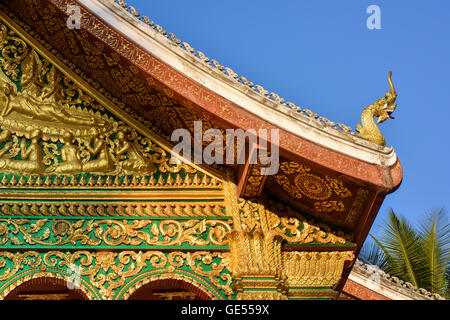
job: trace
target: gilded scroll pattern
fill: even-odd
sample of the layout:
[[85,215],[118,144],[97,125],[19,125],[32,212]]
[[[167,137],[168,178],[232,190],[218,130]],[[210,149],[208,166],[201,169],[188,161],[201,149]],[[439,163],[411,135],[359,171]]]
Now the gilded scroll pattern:
[[231,230],[231,221],[213,220],[206,219],[202,220],[193,219],[184,221],[176,220],[162,220],[158,221],[144,220],[88,220],[82,219],[78,220],[58,219],[0,219],[0,246],[16,246],[25,245],[29,247],[35,245],[52,247],[56,246],[60,247],[68,245],[77,246],[91,246],[112,247],[124,245],[131,246],[181,246],[185,244],[192,246],[225,246],[229,243],[227,237]]
[[331,229],[322,224],[320,228],[317,224],[312,224],[304,220],[293,217],[281,217],[269,211],[268,214],[268,219],[270,219],[271,226],[279,229],[279,232],[288,243],[293,244],[309,244],[313,243],[322,244],[344,244],[348,241],[344,237],[344,233],[339,231],[334,234]]
[[0,65],[6,70],[6,75],[10,77],[15,81],[18,81],[18,76],[20,71],[18,66],[20,65],[23,59],[24,54],[28,52],[28,47],[26,43],[19,37],[12,32],[4,25],[0,24],[0,48],[1,52],[0,61]]
[[327,213],[332,212],[344,212],[345,210],[344,204],[340,201],[333,200],[329,201],[318,202],[314,204],[314,207],[317,212],[323,212]]
[[64,271],[76,265],[79,272],[79,276],[97,289],[102,299],[110,300],[117,299],[117,294],[128,282],[138,275],[150,271],[157,273],[182,273],[186,271],[191,272],[204,279],[212,286],[218,289],[225,297],[232,294],[232,280],[228,269],[229,259],[226,253],[204,251],[186,252],[175,251],[168,253],[157,251],[123,251],[119,252],[105,251],[94,252],[86,251],[65,252],[59,251],[38,252],[34,251],[20,252],[8,252],[2,251],[0,255],[0,299],[4,297],[14,287],[14,283],[8,283],[8,280],[19,274],[23,270],[35,269],[41,271],[59,270]]
[[[298,212],[294,212],[280,203],[276,203],[270,202],[265,205],[252,202],[248,200],[240,199],[239,204],[241,221],[244,230],[251,230],[264,229],[267,231],[274,230],[289,243],[298,244],[307,244],[311,243],[324,244],[345,244],[349,236],[340,231],[334,232],[326,225],[312,221],[300,216]],[[274,212],[280,212],[284,214],[281,216]]]

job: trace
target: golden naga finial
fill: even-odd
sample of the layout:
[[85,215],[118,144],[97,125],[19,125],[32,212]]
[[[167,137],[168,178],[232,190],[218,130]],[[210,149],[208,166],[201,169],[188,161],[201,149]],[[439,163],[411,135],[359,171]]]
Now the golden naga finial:
[[[359,132],[358,136],[362,138],[383,146],[385,146],[385,139],[377,125],[385,121],[389,118],[394,119],[391,115],[395,110],[397,105],[393,103],[396,101],[397,95],[396,91],[391,78],[392,76],[392,72],[390,72],[388,78],[390,89],[391,90],[386,93],[385,97],[378,100],[374,103],[363,110],[361,118],[362,126],[359,123],[356,127],[356,131]],[[377,121],[375,124],[373,117],[377,117]]]

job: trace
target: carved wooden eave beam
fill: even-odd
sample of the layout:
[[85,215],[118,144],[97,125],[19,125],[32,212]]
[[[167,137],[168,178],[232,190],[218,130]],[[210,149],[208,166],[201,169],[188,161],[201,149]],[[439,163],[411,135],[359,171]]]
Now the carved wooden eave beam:
[[[261,169],[265,166],[262,166],[257,160],[255,164],[251,159],[257,159],[257,155],[261,150],[260,146],[254,144],[249,147],[249,151],[246,160],[245,164],[238,167],[237,174],[237,181],[238,193],[239,197],[244,198],[259,198],[261,195],[268,177],[268,175],[261,174]],[[268,150],[263,150],[266,152]]]

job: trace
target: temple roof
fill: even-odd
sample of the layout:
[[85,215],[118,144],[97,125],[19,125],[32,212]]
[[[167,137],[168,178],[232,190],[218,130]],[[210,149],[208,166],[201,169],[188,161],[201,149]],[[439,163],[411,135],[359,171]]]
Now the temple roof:
[[392,147],[383,147],[360,138],[355,133],[349,126],[331,121],[308,109],[302,108],[291,102],[286,101],[279,95],[249,81],[246,77],[240,76],[229,67],[221,65],[217,60],[208,57],[202,52],[191,47],[188,43],[178,39],[176,35],[165,30],[147,17],[142,15],[133,7],[121,0],[100,0],[96,1],[80,0],[80,2],[99,17],[145,50],[183,74],[256,116],[260,117],[267,121],[296,135],[306,138],[314,143],[335,151],[346,154],[359,160],[384,167],[391,167],[397,162],[397,156]]

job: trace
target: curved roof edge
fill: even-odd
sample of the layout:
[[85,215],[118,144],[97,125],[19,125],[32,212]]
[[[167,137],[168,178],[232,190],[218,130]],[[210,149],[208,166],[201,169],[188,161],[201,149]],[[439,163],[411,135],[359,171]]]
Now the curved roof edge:
[[405,282],[396,277],[392,277],[378,268],[377,266],[366,264],[360,260],[357,259],[350,274],[348,279],[354,281],[387,297],[393,300],[446,300],[442,296],[430,292],[422,288],[418,288],[408,282]]
[[133,7],[129,6],[122,0],[77,0],[83,5],[132,41],[154,56],[194,81],[237,105],[241,108],[283,129],[324,147],[350,156],[356,159],[383,167],[390,167],[396,164],[397,156],[392,147],[383,147],[357,137],[350,127],[330,121],[306,109],[302,109],[289,102],[285,103],[277,94],[269,92],[260,86],[254,85],[246,79],[237,75],[229,68],[220,65],[217,61],[208,59],[202,52],[194,50],[190,45],[177,39],[175,35],[169,34],[161,27],[155,24],[148,18],[140,15]]

